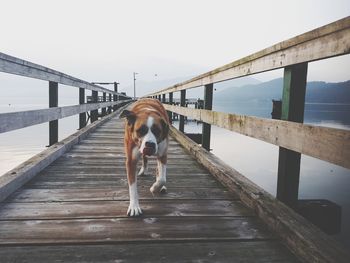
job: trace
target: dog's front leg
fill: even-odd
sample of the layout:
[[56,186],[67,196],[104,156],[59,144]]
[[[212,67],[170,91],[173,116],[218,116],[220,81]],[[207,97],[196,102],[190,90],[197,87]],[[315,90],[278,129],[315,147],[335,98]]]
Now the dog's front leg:
[[137,187],[137,178],[136,174],[137,162],[139,157],[138,150],[134,148],[131,154],[128,154],[126,162],[127,174],[129,189],[129,193],[130,201],[127,213],[128,216],[137,216],[142,214],[142,211],[140,207],[139,202]]
[[152,194],[166,192],[166,190],[167,190],[165,185],[166,183],[166,168],[167,160],[167,156],[166,154],[162,156],[157,158],[157,160],[158,172],[156,181],[152,186],[150,189],[150,190]]

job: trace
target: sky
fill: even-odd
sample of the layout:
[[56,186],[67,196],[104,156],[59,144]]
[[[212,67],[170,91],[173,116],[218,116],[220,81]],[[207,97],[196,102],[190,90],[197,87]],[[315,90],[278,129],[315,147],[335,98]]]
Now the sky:
[[[350,12],[350,0],[295,0],[291,1],[275,0],[216,1],[150,0],[145,1],[79,0],[1,0],[1,14],[0,19],[1,31],[0,52],[31,61],[88,81],[118,81],[122,90],[132,93],[133,72],[138,72],[137,79],[138,83],[181,78],[192,77],[246,56],[284,40],[348,16]],[[350,79],[348,71],[350,60],[348,55],[343,57],[320,62],[309,68],[309,79],[337,82]],[[281,75],[281,70],[260,75],[253,76],[258,79],[264,81]]]

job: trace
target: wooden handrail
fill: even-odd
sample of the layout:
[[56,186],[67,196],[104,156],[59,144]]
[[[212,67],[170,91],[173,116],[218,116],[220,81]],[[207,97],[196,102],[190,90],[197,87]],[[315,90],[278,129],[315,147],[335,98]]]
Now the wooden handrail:
[[102,87],[74,77],[52,69],[21,59],[2,53],[0,53],[0,72],[3,72],[42,80],[55,82],[66,85],[75,87],[82,88],[94,91],[103,92],[116,95],[125,97],[130,99],[130,97],[125,95]]
[[189,80],[159,91],[152,93],[146,96],[154,96],[184,90],[241,77],[285,67],[291,65],[319,60],[336,56],[344,55],[350,53],[350,16],[340,20],[319,28],[279,43],[275,45],[243,58],[193,78]]
[[342,166],[346,168],[350,168],[350,131],[332,128],[308,125],[299,123],[279,120],[274,120],[248,116],[232,114],[200,109],[196,109],[163,104],[166,110],[201,121],[254,138],[279,146],[304,154],[326,161]]
[[60,119],[71,116],[81,113],[98,109],[117,105],[118,106],[131,102],[131,100],[126,100],[122,101],[116,101],[96,103],[92,103],[77,105],[60,107],[56,107],[45,109],[25,111],[18,112],[2,113],[0,115],[0,133],[8,132],[14,130],[55,120]]

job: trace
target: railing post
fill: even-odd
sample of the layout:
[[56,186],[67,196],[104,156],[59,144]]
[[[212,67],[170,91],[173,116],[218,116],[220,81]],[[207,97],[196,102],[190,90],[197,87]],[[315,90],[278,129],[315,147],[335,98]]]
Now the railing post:
[[[107,110],[106,112],[106,107],[103,107],[102,110],[102,116],[106,116]],[[106,94],[107,93],[103,92],[103,102],[106,102]]]
[[[56,82],[49,81],[49,107],[58,107],[58,83]],[[54,120],[49,122],[49,146],[50,146],[58,142],[58,120]]]
[[[98,109],[94,110],[93,109],[90,113],[91,119],[91,123],[92,123],[98,120]],[[92,103],[97,103],[98,101],[98,92],[96,91],[92,91]]]
[[[118,92],[118,84],[120,83],[114,82],[114,91],[117,92]],[[118,101],[118,99],[117,95],[113,95],[113,101]],[[117,105],[114,105],[113,108],[114,113],[117,109],[118,108]]]
[[[305,98],[307,75],[307,63],[306,63],[289,66],[284,69],[284,81],[282,103],[282,115],[281,119],[294,122],[303,123],[304,118]],[[278,173],[277,190],[277,198],[291,207],[296,208],[298,200],[298,195],[300,171],[300,162],[301,154],[297,152],[281,147],[279,149]]]
[[[86,113],[84,112],[79,114],[79,129],[81,129],[86,126]],[[83,88],[79,88],[79,104],[85,104],[85,89]]]
[[[181,90],[180,101],[180,105],[181,107],[185,107],[186,101],[186,90]],[[180,115],[179,128],[179,132],[180,130],[183,134],[184,132],[184,123],[185,117],[182,115]]]
[[[171,91],[169,94],[169,105],[172,105],[173,103],[173,94]],[[172,123],[172,112],[170,111],[168,111],[168,114],[169,122]]]
[[[110,105],[108,108],[108,113],[109,115],[112,111],[112,107]],[[112,100],[112,96],[110,92],[109,94],[109,102],[113,101]]]
[[[211,129],[211,125],[203,122],[202,125],[202,147],[207,150],[210,151],[210,147]],[[212,110],[213,92],[213,84],[209,84],[204,86],[204,109],[208,110]]]

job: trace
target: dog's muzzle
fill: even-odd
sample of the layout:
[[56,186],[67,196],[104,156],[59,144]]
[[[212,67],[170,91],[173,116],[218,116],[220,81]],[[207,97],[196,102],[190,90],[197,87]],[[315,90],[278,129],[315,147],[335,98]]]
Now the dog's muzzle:
[[153,142],[147,142],[146,141],[145,146],[142,153],[143,154],[147,156],[151,156],[151,155],[155,154],[156,150],[156,144]]

